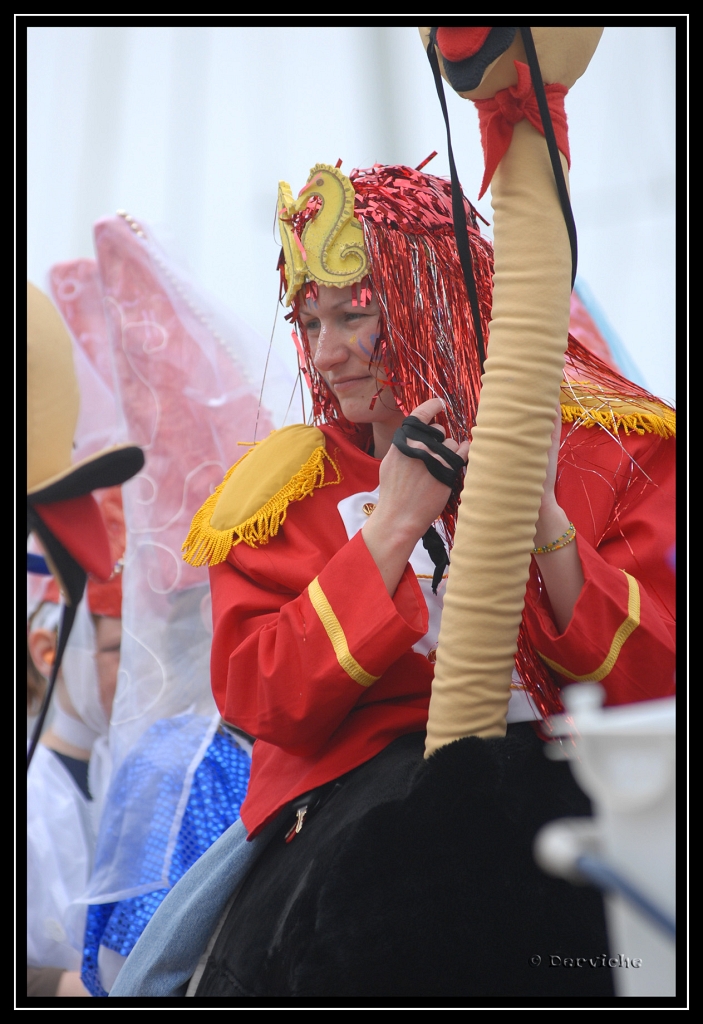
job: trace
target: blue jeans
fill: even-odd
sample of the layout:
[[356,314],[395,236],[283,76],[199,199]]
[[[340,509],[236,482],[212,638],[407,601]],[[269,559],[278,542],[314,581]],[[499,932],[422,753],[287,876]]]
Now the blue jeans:
[[167,895],[147,925],[121,970],[110,992],[110,997],[184,997],[189,982],[231,896],[276,830],[278,816],[253,841],[246,842],[247,832],[240,818],[220,837],[181,878]]

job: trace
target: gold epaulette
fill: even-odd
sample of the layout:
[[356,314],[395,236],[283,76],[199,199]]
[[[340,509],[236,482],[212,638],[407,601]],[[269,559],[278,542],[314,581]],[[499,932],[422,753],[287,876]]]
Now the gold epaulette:
[[654,433],[665,438],[676,436],[676,412],[663,403],[642,398],[625,398],[598,385],[580,381],[564,381],[561,390],[561,410],[562,422],[574,423],[589,428],[598,424],[613,432],[623,430],[626,434],[632,431],[639,434]]
[[[286,517],[289,504],[312,494],[315,489],[341,482],[341,471],[326,449],[325,436],[316,426],[292,425],[273,432],[263,441],[254,445],[226,474],[222,483],[206,500],[193,518],[190,530],[182,548],[184,560],[194,566],[215,565],[225,560],[232,547],[242,542],[253,548],[265,544],[277,534]],[[326,461],[336,473],[336,479],[325,480]]]

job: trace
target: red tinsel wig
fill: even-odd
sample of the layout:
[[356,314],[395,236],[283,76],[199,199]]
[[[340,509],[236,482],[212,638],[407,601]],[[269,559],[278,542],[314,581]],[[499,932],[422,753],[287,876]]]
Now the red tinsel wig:
[[[477,407],[480,383],[476,341],[454,235],[450,182],[408,167],[375,165],[372,169],[352,171],[350,178],[355,190],[354,216],[362,223],[370,274],[351,289],[361,305],[366,305],[372,289],[381,308],[379,339],[372,359],[382,367],[399,407],[406,413],[433,396],[444,399],[447,411],[444,424],[453,437],[469,437]],[[343,416],[336,399],[313,364],[307,335],[299,317],[301,298],[314,297],[317,285],[309,282],[295,295],[289,316],[301,339],[312,396],[314,422],[335,423],[367,449],[371,440],[371,425],[350,424]],[[479,233],[476,210],[465,200],[465,206],[484,335],[488,333],[492,288],[493,258],[491,243]],[[460,489],[458,484],[443,515],[450,538],[453,534]],[[306,222],[317,214],[317,206],[312,203],[293,219],[298,236],[302,235]],[[279,261],[282,289],[286,288],[284,260]]]
[[[453,227],[450,181],[405,166],[376,164],[372,169],[352,171],[349,177],[355,192],[354,216],[362,223],[370,273],[351,292],[363,307],[373,291],[381,309],[379,337],[372,360],[382,368],[400,409],[408,415],[416,406],[435,396],[446,402],[446,416],[437,417],[456,439],[470,438],[481,388],[478,349]],[[299,316],[301,300],[316,297],[317,285],[310,281],[295,294],[288,318],[295,325],[305,359],[304,371],[311,389],[314,422],[335,423],[367,451],[373,439],[370,424],[352,424],[344,418],[335,397],[313,364],[307,335]],[[617,396],[654,400],[649,393],[629,382],[570,335],[565,371],[567,379],[586,381]],[[484,339],[488,339],[493,286],[493,250],[490,241],[481,235],[478,225],[479,214],[465,198],[464,203]],[[305,208],[291,219],[298,239],[320,208],[320,199],[314,195]],[[453,538],[461,484],[457,485],[442,516],[449,538]],[[283,252],[279,261],[282,296],[287,288]]]

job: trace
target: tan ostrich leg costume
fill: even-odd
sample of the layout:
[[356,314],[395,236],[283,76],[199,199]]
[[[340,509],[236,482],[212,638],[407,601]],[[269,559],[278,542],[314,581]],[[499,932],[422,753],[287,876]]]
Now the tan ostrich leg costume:
[[[485,370],[448,579],[429,714],[426,756],[452,741],[467,736],[504,736],[512,673],[536,522],[538,517],[567,344],[572,256],[545,138],[525,119],[514,126],[512,141],[493,178],[495,272],[492,316]],[[601,28],[537,28],[532,30],[544,82],[571,86],[585,70],[602,34]],[[517,82],[514,60],[527,61],[519,32],[510,47],[488,68],[477,90],[460,94],[469,99],[485,99]],[[420,29],[426,47],[429,29]],[[560,156],[566,177],[567,160]]]

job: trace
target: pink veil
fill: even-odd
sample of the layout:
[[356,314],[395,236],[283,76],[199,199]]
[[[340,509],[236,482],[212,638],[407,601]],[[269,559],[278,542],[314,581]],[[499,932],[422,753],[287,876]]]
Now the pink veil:
[[[272,414],[258,403],[267,345],[245,325],[223,314],[199,292],[143,228],[130,219],[115,217],[100,221],[95,228],[96,261],[83,260],[57,266],[52,271],[53,290],[76,344],[93,375],[92,400],[85,405],[86,424],[102,407],[116,440],[125,438],[144,447],[144,470],[122,487],[126,532],[122,608],[123,632],[119,674],[109,731],[109,756],[91,768],[91,787],[103,808],[100,831],[111,836],[109,844],[100,844],[89,889],[80,904],[118,901],[167,886],[171,856],[187,801],[192,779],[219,722],[211,692],[209,672],[211,625],[208,570],[183,563],[180,550],[194,513],[244,450],[238,444],[267,436],[275,424]],[[177,723],[169,763],[154,766],[153,786],[145,783],[136,802],[111,800],[110,781],[131,752],[145,753],[151,727],[167,718]],[[166,826],[168,840],[145,874],[142,854],[157,816]],[[269,364],[274,386],[289,396],[293,380],[273,357]],[[168,796],[160,782],[169,778]],[[112,391],[112,406],[104,394]]]

